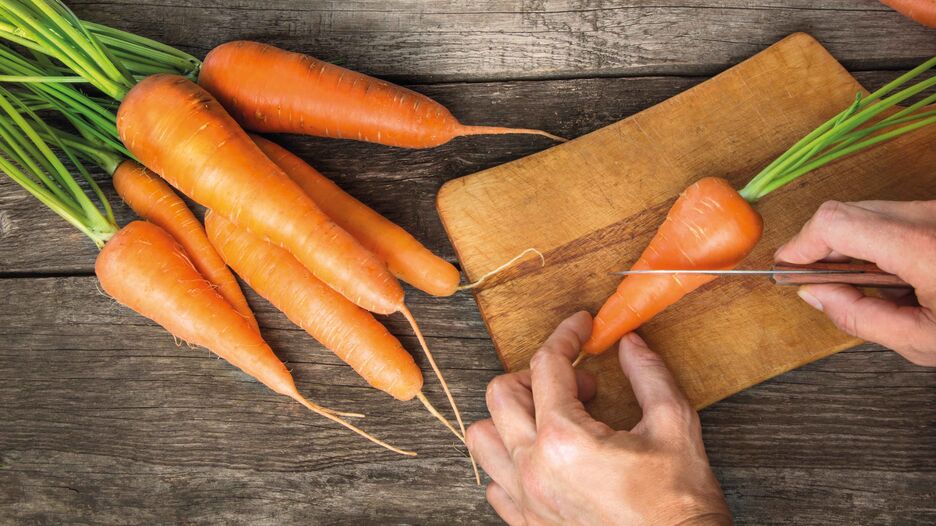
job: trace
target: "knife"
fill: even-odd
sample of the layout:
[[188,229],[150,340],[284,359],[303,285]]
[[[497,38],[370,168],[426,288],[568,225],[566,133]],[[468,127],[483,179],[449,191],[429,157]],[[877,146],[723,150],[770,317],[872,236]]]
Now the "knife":
[[896,275],[885,272],[872,263],[860,262],[840,263],[818,262],[807,265],[799,265],[784,263],[777,263],[767,270],[752,269],[706,270],[693,269],[689,270],[664,270],[656,269],[623,271],[611,273],[617,275],[662,274],[696,274],[722,276],[742,276],[749,275],[770,277],[776,285],[837,284],[848,284],[860,287],[877,288],[913,288]]

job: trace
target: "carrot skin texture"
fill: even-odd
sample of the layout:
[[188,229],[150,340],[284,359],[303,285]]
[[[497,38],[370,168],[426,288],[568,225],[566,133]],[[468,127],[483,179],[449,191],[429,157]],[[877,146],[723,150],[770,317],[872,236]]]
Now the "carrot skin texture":
[[363,141],[408,148],[427,148],[441,145],[460,135],[519,133],[544,135],[558,141],[563,139],[539,130],[520,129],[463,125],[442,105],[426,96],[405,88],[298,53],[251,41],[234,41],[217,46],[205,58],[197,81],[221,102],[244,127],[253,131],[268,133],[291,133]]
[[434,296],[450,296],[457,291],[460,280],[460,273],[453,265],[436,255],[402,228],[345,192],[337,185],[303,160],[277,144],[260,136],[250,135],[264,153],[298,184],[333,221],[352,235],[365,247],[378,256],[395,276],[423,291]]
[[410,400],[421,390],[423,383],[422,374],[412,357],[394,336],[368,312],[355,305],[316,278],[288,252],[240,228],[216,213],[208,212],[205,222],[209,238],[227,263],[259,294],[270,302],[290,319],[348,364],[372,386],[400,400]]
[[402,309],[404,296],[402,287],[380,260],[337,225],[278,167],[263,154],[250,138],[211,95],[195,84],[180,76],[160,74],[147,77],[130,90],[119,108],[117,122],[122,141],[139,160],[188,197],[258,235],[288,250],[317,277],[356,304],[372,312],[389,314]]
[[936,0],[879,0],[884,4],[904,15],[921,24],[931,27],[936,28]]
[[176,240],[162,228],[144,221],[134,221],[119,231],[106,245],[97,257],[95,271],[104,291],[118,302],[159,324],[175,336],[194,345],[205,347],[278,393],[290,397],[298,396],[294,381],[284,365],[245,318],[233,308],[197,270]]
[[183,248],[200,274],[217,287],[219,292],[251,325],[254,329],[259,331],[259,326],[236,279],[210,242],[201,224],[186,204],[162,179],[134,161],[126,160],[120,164],[113,174],[113,183],[119,195],[137,215],[162,228],[174,238]]
[[[702,179],[691,185],[679,196],[656,233],[636,263],[632,266],[632,270],[669,269],[731,269],[743,260],[757,244],[763,232],[762,217],[723,179],[711,177]],[[715,276],[667,274],[663,275],[627,275],[621,282],[616,291],[603,305],[594,319],[592,333],[581,349],[586,354],[599,354],[611,347],[615,342],[694,290],[713,280]]]

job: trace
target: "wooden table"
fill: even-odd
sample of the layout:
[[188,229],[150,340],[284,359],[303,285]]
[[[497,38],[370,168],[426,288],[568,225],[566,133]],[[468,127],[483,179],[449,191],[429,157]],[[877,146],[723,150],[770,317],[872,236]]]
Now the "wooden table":
[[[481,488],[475,487],[462,451],[415,403],[398,403],[368,388],[346,367],[257,296],[247,293],[269,342],[290,367],[302,392],[329,406],[365,410],[368,430],[420,452],[415,460],[388,454],[271,393],[202,349],[179,348],[165,332],[102,295],[93,276],[94,246],[8,180],[0,177],[0,523],[209,523],[282,524],[497,523]],[[840,0],[822,8],[807,0],[766,0],[753,7],[741,0],[652,2],[459,0],[385,2],[378,0],[299,2],[288,0],[149,0],[141,2],[73,0],[68,3],[82,17],[154,37],[200,56],[217,43],[236,38],[258,39],[410,85],[444,103],[465,122],[537,127],[572,137],[604,126],[682,91],[796,30],[811,32],[868,85],[873,87],[936,52],[936,32],[918,27],[871,0]],[[728,399],[702,412],[707,449],[739,524],[929,524],[936,519],[936,372],[911,365],[890,351],[868,344],[810,365]],[[282,141],[358,197],[404,226],[439,253],[455,259],[434,211],[434,193],[444,181],[536,152],[551,144],[537,137],[469,137],[429,151],[407,151],[363,144],[287,137]],[[485,418],[484,385],[501,370],[470,295],[434,300],[411,291],[411,303],[469,421]],[[409,348],[415,343],[401,318],[386,321]],[[112,194],[121,223],[133,217]],[[441,405],[441,392],[432,382],[426,391]]]

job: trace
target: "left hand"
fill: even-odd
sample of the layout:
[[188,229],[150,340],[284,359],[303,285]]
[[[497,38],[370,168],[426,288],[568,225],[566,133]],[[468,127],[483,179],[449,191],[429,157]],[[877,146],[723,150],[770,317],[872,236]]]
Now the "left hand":
[[620,361],[643,411],[643,419],[630,431],[616,431],[589,416],[581,402],[595,396],[595,381],[589,374],[571,368],[571,362],[590,333],[591,316],[581,312],[564,321],[532,359],[530,370],[496,377],[487,388],[487,402],[492,418],[475,423],[468,429],[467,446],[493,481],[487,487],[488,501],[509,525],[544,524],[731,524],[731,517],[720,488],[710,468],[702,442],[699,418],[679,389],[663,361],[633,332],[620,341]]

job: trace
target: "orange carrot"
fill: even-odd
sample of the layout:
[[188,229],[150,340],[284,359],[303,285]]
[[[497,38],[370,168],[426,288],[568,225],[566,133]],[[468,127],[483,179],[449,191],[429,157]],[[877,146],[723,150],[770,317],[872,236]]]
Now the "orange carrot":
[[312,411],[341,425],[388,449],[403,454],[414,455],[379,440],[340,418],[335,413],[307,400],[300,395],[290,374],[259,334],[199,273],[175,239],[161,228],[147,222],[135,221],[120,230],[105,246],[96,260],[95,271],[104,291],[117,301],[159,324],[175,336],[192,344],[207,348],[278,393],[294,399]]
[[236,279],[209,241],[201,224],[186,204],[162,179],[134,161],[126,160],[121,163],[113,173],[113,183],[120,197],[141,217],[166,230],[183,248],[198,271],[210,282],[217,287],[219,292],[251,325],[254,329],[259,331],[258,324]]
[[[690,186],[679,196],[657,232],[632,268],[634,270],[651,270],[732,269],[754,248],[762,234],[763,224],[760,215],[724,179],[709,177],[700,180]],[[619,339],[703,284],[713,280],[715,276],[676,274],[627,275],[616,291],[604,304],[595,318],[591,335],[582,348],[583,353],[598,354],[608,349]]]
[[420,370],[411,356],[394,336],[368,312],[356,306],[313,276],[302,264],[286,251],[269,243],[238,227],[218,214],[209,211],[205,219],[205,226],[210,240],[221,256],[249,286],[354,369],[370,384],[399,400],[410,400],[422,389],[423,381]]
[[121,139],[134,156],[188,197],[258,235],[287,249],[317,277],[358,305],[373,312],[388,314],[405,309],[403,289],[381,261],[336,224],[256,146],[239,126],[206,91],[183,77],[168,75],[153,75],[140,82],[126,96],[119,108],[117,122]]
[[936,0],[879,0],[884,4],[919,23],[931,27],[936,28]]
[[426,148],[441,145],[458,136],[485,134],[536,134],[560,141],[564,139],[540,130],[463,125],[442,105],[426,96],[402,87],[301,54],[250,41],[234,41],[217,46],[204,59],[198,82],[215,96],[245,128],[259,132],[283,132],[364,141],[409,148]]
[[460,439],[465,440],[422,394],[423,378],[421,372],[410,355],[393,335],[368,312],[358,307],[317,279],[288,252],[238,227],[217,214],[208,212],[205,222],[209,238],[224,259],[256,292],[269,301],[290,319],[348,364],[372,386],[400,400],[406,401],[416,397],[451,431]]
[[457,291],[460,279],[459,271],[452,265],[432,252],[402,228],[345,192],[333,182],[303,160],[282,147],[260,136],[250,135],[264,153],[301,187],[332,220],[355,237],[361,244],[382,259],[394,275],[421,290],[436,296],[450,296]]

